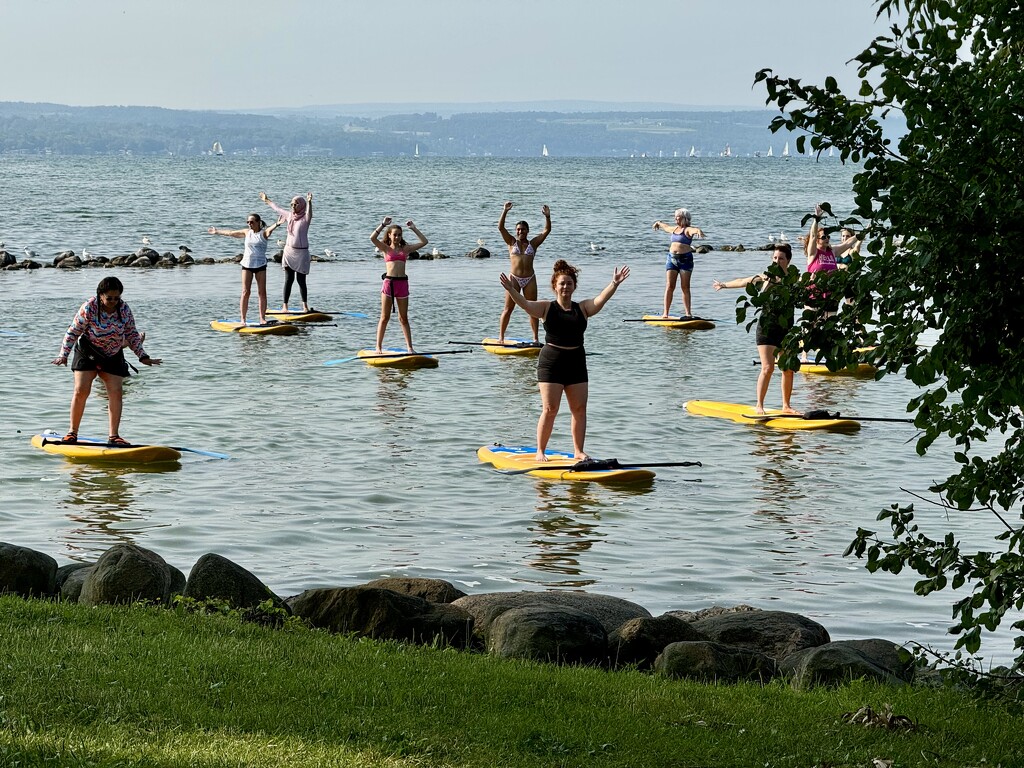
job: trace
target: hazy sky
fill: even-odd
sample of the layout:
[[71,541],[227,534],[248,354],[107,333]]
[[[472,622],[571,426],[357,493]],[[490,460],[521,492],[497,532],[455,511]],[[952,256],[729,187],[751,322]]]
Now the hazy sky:
[[850,92],[856,90],[855,70],[846,62],[886,29],[869,0],[515,0],[306,0],[302,2],[253,0],[1,0],[0,45],[9,71],[0,88],[0,101],[54,102],[76,105],[145,105],[192,109],[238,109],[350,103],[473,102],[583,99],[716,106],[764,106],[764,88],[751,89],[754,73],[763,66],[819,84],[830,73]]

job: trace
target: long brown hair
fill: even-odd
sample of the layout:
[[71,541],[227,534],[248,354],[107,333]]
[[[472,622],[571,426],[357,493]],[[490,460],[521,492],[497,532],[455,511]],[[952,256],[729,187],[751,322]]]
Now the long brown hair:
[[402,230],[401,226],[397,224],[390,224],[384,232],[384,244],[388,247],[392,247],[390,239],[390,233],[394,230],[398,230],[400,234],[396,246],[403,249],[406,244],[403,234],[401,234]]

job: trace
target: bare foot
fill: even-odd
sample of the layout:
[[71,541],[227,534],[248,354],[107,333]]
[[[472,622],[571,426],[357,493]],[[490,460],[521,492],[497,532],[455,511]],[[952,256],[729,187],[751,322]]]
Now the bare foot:
[[240,322],[240,326],[243,327],[247,327],[247,323],[245,318],[242,318]]
[[376,347],[375,353],[379,355],[383,354],[383,352],[381,348],[379,346],[377,349]]
[[549,460],[544,451],[539,450],[535,456],[535,461],[540,462],[548,462]]
[[793,415],[800,414],[800,412],[787,405],[782,408],[783,414],[789,414]]
[[259,323],[261,326],[267,324],[267,320],[264,316],[259,319]]
[[499,336],[497,340],[498,344],[504,344],[504,340],[503,336]]
[[577,461],[582,461],[589,460],[592,458],[582,450],[574,455],[574,459]]
[[288,313],[289,311],[287,304],[283,304],[281,310],[279,310],[283,313]]
[[755,409],[755,413],[762,416],[766,415],[763,406],[757,406]]

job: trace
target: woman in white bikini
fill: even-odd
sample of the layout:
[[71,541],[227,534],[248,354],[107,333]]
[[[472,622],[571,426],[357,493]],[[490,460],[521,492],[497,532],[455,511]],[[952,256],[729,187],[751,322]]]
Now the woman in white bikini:
[[[537,250],[551,232],[550,210],[547,204],[542,206],[542,212],[545,218],[545,226],[541,233],[532,239],[529,238],[529,226],[525,220],[516,223],[514,236],[506,229],[506,216],[513,206],[513,202],[506,202],[498,222],[499,231],[503,239],[508,246],[511,264],[510,278],[516,281],[524,298],[531,301],[537,301],[537,283],[534,270],[534,259]],[[499,324],[498,342],[502,344],[513,310],[517,306],[507,292]],[[539,320],[531,316],[530,321],[534,343],[539,343]]]

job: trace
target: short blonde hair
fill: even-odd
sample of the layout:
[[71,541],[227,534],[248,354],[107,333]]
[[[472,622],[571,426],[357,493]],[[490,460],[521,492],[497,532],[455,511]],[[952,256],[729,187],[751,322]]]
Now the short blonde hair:
[[677,217],[682,218],[686,225],[690,225],[691,221],[691,215],[687,208],[679,208],[674,211],[674,216]]

